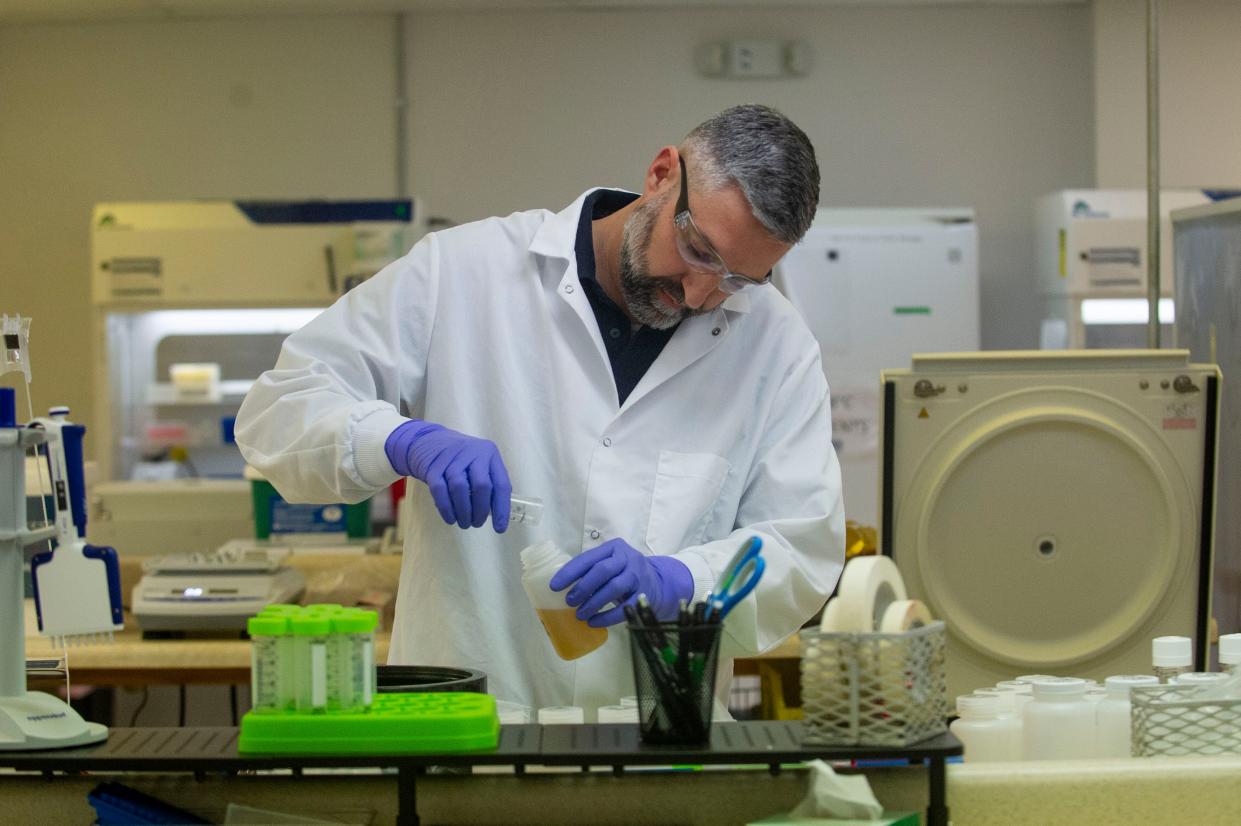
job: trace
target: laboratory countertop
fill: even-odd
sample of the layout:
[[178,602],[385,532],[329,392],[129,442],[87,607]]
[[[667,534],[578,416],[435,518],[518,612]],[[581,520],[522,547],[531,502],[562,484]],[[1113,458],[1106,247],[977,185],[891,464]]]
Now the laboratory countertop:
[[[124,630],[117,634],[114,643],[69,648],[68,656],[74,682],[84,684],[133,686],[163,684],[245,684],[250,680],[250,642],[240,639],[145,639],[127,610]],[[737,673],[754,673],[746,664],[759,660],[776,659],[795,659],[799,657],[798,640],[794,637],[772,650],[756,657],[737,660]],[[45,638],[27,635],[25,656],[30,659],[56,657],[61,653]],[[388,632],[376,634],[376,657],[378,662],[386,662],[390,637]]]

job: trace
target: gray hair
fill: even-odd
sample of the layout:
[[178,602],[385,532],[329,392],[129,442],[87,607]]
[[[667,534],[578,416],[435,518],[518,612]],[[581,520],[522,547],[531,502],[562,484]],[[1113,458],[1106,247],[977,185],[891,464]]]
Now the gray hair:
[[704,191],[714,191],[735,183],[741,190],[751,207],[754,216],[776,239],[791,244],[798,242],[811,225],[818,202],[820,177],[813,147],[804,132],[785,116],[771,108],[756,104],[743,104],[726,110],[702,123],[687,135],[679,149],[693,168]]

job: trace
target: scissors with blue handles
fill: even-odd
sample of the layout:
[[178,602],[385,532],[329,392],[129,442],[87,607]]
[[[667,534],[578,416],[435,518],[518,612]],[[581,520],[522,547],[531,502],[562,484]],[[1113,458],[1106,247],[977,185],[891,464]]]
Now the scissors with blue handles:
[[754,590],[765,568],[765,562],[761,555],[762,540],[756,536],[747,540],[726,566],[724,576],[717,584],[716,588],[707,596],[704,620],[722,621],[734,606]]

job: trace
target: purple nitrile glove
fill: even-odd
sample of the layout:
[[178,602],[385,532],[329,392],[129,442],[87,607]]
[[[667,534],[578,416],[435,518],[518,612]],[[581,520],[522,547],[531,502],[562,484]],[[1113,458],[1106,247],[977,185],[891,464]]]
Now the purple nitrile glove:
[[[594,627],[604,627],[624,622],[623,605],[634,602],[638,594],[645,594],[659,620],[670,621],[677,617],[680,600],[689,600],[693,593],[693,578],[687,566],[673,556],[647,556],[620,539],[612,539],[582,553],[563,566],[551,579],[549,585],[554,592],[576,583],[566,596],[566,604],[577,608],[576,617]],[[615,606],[599,613],[609,602]]]
[[394,470],[403,476],[411,476],[426,483],[438,510],[445,522],[464,528],[481,526],[490,514],[495,532],[503,533],[508,526],[512,488],[498,449],[493,442],[469,436],[439,425],[419,420],[412,420],[399,425],[385,441],[385,452]]

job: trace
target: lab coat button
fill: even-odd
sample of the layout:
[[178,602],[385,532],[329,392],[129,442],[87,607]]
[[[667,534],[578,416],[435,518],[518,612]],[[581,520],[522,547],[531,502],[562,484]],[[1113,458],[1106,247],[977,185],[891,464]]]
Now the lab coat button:
[[615,339],[620,337],[621,331],[617,328],[612,328],[610,331],[611,338]]
[[596,530],[591,530],[589,534],[590,538],[594,540],[599,539],[601,535],[600,531]]
[[603,437],[602,444],[606,447],[610,447],[613,441],[608,437]]
[[563,290],[567,293],[573,293],[574,289],[572,285],[566,285]]

